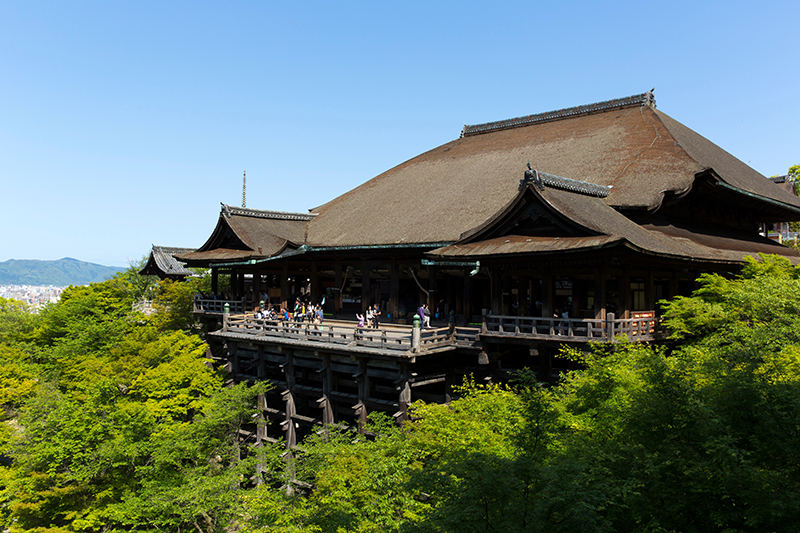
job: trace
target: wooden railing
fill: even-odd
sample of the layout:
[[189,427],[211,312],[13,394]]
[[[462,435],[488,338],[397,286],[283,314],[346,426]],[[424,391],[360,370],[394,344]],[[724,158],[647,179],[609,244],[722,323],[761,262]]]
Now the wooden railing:
[[426,330],[420,333],[419,338],[415,339],[413,328],[394,329],[390,328],[373,329],[339,324],[317,324],[305,322],[257,319],[247,315],[230,315],[224,316],[223,331],[252,334],[256,336],[277,337],[287,339],[365,347],[404,352],[419,352],[450,344],[449,328],[435,328]]
[[224,307],[226,303],[229,305],[229,312],[233,314],[240,314],[246,312],[244,301],[242,300],[227,300],[205,299],[195,299],[193,306],[193,313],[204,313],[223,314],[225,310]]
[[652,313],[641,313],[638,317],[627,319],[617,319],[610,312],[605,319],[583,319],[528,317],[484,315],[482,328],[464,327],[453,327],[431,328],[421,331],[417,328],[402,328],[392,327],[373,329],[338,323],[317,324],[306,322],[260,319],[244,314],[223,314],[223,331],[248,334],[258,337],[270,337],[341,345],[351,347],[363,347],[400,352],[419,353],[450,346],[474,347],[483,335],[516,338],[531,338],[568,341],[610,341],[623,334],[633,341],[648,341],[661,337],[664,331],[659,318]]
[[620,335],[627,335],[630,340],[653,340],[665,332],[660,319],[652,312],[640,312],[635,318],[625,319],[616,319],[613,313],[608,313],[606,319],[591,319],[528,317],[493,315],[484,315],[481,333],[506,336],[525,337],[565,337],[576,340],[612,340]]

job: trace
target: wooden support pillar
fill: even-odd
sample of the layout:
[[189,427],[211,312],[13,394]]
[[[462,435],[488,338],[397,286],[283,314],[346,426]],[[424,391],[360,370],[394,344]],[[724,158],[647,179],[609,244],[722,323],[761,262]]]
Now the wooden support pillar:
[[554,281],[551,273],[549,270],[542,275],[542,317],[552,317],[554,313]]
[[427,302],[428,306],[432,313],[434,313],[438,296],[438,280],[437,282],[438,268],[434,265],[430,265],[427,267],[429,280],[428,285],[429,290]]
[[362,301],[361,310],[365,314],[367,307],[372,306],[370,286],[371,282],[370,271],[371,264],[365,260],[361,265],[362,282],[361,299]]
[[281,307],[291,312],[290,305],[290,298],[288,274],[288,264],[284,263],[281,270],[280,279],[281,294],[280,303]]
[[245,277],[244,272],[240,271],[237,274],[237,300],[240,300],[246,297],[245,290]]
[[322,380],[323,398],[322,407],[323,411],[322,415],[323,425],[334,424],[334,417],[331,396],[330,396],[333,389],[333,376],[330,363],[330,354],[326,353],[323,356],[323,363]]
[[447,355],[447,371],[445,379],[445,386],[444,401],[447,405],[451,402],[452,396],[452,391],[455,384],[455,379],[454,370],[456,365],[455,363],[455,359],[451,353]]
[[620,306],[618,319],[627,319],[631,317],[630,312],[631,308],[630,295],[630,278],[628,268],[623,268],[619,280],[619,292]]
[[539,348],[531,347],[530,350],[531,355],[538,357],[538,380],[542,382],[549,382],[550,376],[552,372],[552,354],[550,350],[546,348]]
[[605,319],[605,272],[603,268],[596,268],[594,275],[594,299],[595,297],[594,305],[595,319],[599,319],[601,320]]
[[240,372],[238,352],[236,345],[232,343],[227,343],[228,359],[227,367],[228,372],[232,375],[234,382],[236,379],[236,375]]
[[399,393],[400,422],[408,420],[408,408],[411,402],[411,388],[409,380],[409,373],[408,364],[404,363],[401,368],[401,379],[398,387]]
[[506,316],[511,315],[512,281],[511,276],[507,275],[503,275],[501,270],[501,277],[502,281],[501,284],[502,288],[501,303],[501,314]]
[[335,277],[334,285],[335,289],[334,294],[334,305],[333,303],[334,311],[333,309],[334,316],[338,316],[342,306],[343,276],[341,263],[337,262],[334,267],[334,279]]
[[526,276],[520,276],[517,285],[517,295],[518,303],[517,316],[530,316],[531,314],[528,304],[529,300],[530,278]]
[[678,273],[676,270],[672,270],[670,278],[670,282],[668,299],[674,299],[678,294]]
[[398,319],[397,315],[399,306],[400,293],[399,288],[400,284],[399,267],[396,259],[392,259],[390,266],[390,299],[387,312],[391,315],[391,322],[396,323]]
[[321,289],[318,277],[318,270],[316,262],[312,262],[311,269],[310,277],[311,289],[311,303],[315,305],[319,304],[321,300]]
[[499,315],[503,315],[502,306],[502,275],[499,267],[492,267],[490,271],[491,285],[491,308],[492,314]]
[[465,324],[469,324],[471,320],[472,316],[471,299],[471,282],[472,280],[469,274],[470,270],[468,267],[464,269],[463,298],[463,312],[465,319]]
[[218,292],[218,281],[219,273],[217,268],[212,268],[211,273],[211,290],[213,294],[217,294]]
[[283,369],[287,386],[287,388],[283,393],[285,417],[284,426],[284,434],[287,448],[292,448],[297,445],[295,423],[293,417],[296,412],[295,402],[292,392],[295,386],[295,369],[293,363],[293,358],[291,352],[287,352],[286,359]]
[[253,273],[253,287],[254,301],[254,305],[260,305],[260,301],[266,298],[262,298],[261,289],[261,271],[257,269]]
[[645,280],[645,306],[646,310],[655,310],[654,289],[654,276],[652,270],[648,270]]
[[367,373],[367,360],[362,357],[359,361],[359,371],[356,377],[358,385],[358,404],[356,408],[356,414],[358,418],[358,429],[359,433],[365,433],[368,415],[368,413],[366,405],[371,393],[370,379]]

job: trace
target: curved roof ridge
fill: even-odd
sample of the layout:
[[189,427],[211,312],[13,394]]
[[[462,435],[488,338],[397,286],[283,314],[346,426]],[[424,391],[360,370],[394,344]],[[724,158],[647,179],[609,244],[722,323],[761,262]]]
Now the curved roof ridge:
[[231,206],[225,204],[221,204],[223,213],[228,217],[232,215],[244,216],[262,218],[286,220],[294,220],[309,221],[316,217],[317,213],[299,213],[278,211],[262,210]]
[[533,169],[529,168],[525,173],[525,178],[522,182],[533,183],[541,188],[545,185],[555,188],[580,194],[602,198],[607,197],[612,186],[605,186],[550,174]]
[[655,100],[652,90],[641,94],[584,105],[504,120],[474,125],[465,125],[461,133],[461,138],[495,131],[520,127],[536,123],[546,122],[580,116],[607,110],[638,106],[651,105],[655,108]]

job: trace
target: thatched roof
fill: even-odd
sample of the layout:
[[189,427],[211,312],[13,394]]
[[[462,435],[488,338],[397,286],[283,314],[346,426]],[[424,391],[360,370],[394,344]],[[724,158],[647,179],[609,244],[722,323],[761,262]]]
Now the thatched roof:
[[[306,214],[253,210],[223,205],[218,224],[209,240],[198,251],[178,256],[191,265],[257,260],[346,248],[368,249],[410,247],[431,251],[435,257],[546,253],[623,245],[650,254],[707,261],[740,261],[747,252],[796,253],[763,241],[755,234],[756,223],[777,220],[800,220],[800,200],[703,137],[656,109],[651,92],[625,98],[503,121],[464,127],[460,138],[410,159]],[[523,209],[543,209],[552,227],[531,227],[526,235],[517,233],[515,217],[531,217]],[[723,215],[700,221],[693,213],[710,204],[727,214],[736,213],[736,233],[727,232]],[[533,167],[543,187],[526,185],[525,169]]]
[[766,201],[783,210],[787,217],[800,219],[800,200],[706,139],[656,109],[649,94],[550,113],[484,125],[466,127],[462,137],[420,155],[395,167],[313,211],[318,216],[309,224],[307,244],[311,246],[343,246],[416,243],[447,244],[458,241],[461,234],[493,217],[515,197],[527,162],[540,171],[611,188],[603,203],[618,210],[657,210],[666,196],[685,193],[692,188],[698,175],[709,173],[730,189],[750,196],[754,203]]

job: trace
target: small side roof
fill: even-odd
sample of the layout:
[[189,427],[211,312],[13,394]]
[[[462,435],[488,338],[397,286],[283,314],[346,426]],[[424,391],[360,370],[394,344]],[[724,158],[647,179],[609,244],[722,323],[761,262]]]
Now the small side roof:
[[155,275],[161,278],[180,278],[193,275],[194,273],[185,267],[185,264],[177,260],[174,256],[195,251],[191,248],[167,247],[153,245],[145,266],[138,272],[142,275]]
[[313,220],[315,214],[260,210],[235,207],[223,204],[217,224],[210,238],[198,250],[179,255],[179,259],[193,266],[206,266],[212,264],[265,258],[280,255],[288,249],[296,249],[304,243],[308,221]]

